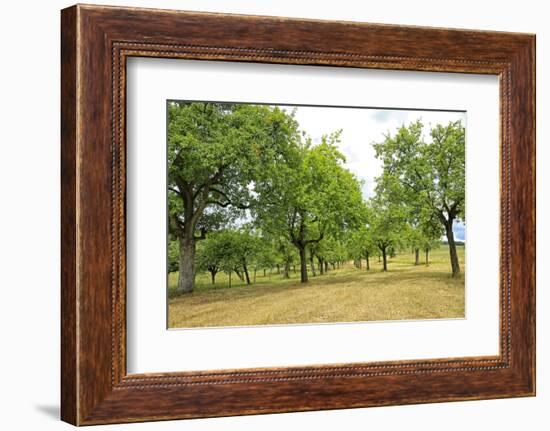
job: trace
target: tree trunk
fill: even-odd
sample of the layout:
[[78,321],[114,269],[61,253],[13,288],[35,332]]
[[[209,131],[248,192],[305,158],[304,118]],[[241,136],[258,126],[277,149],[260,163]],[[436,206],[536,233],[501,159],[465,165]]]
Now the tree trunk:
[[280,274],[280,265],[278,264],[276,264],[277,272],[277,274]]
[[216,272],[214,271],[209,272],[211,273],[211,281],[212,285],[215,285],[215,280]]
[[194,273],[195,247],[195,241],[193,237],[193,232],[189,235],[179,238],[179,266],[178,283],[176,291],[179,294],[192,292],[194,288]]
[[365,256],[366,258],[366,269],[369,270],[370,270],[369,253],[370,252],[366,252]]
[[237,275],[241,281],[245,281],[244,280],[243,274],[238,270],[240,269],[235,268],[234,271]]
[[415,265],[419,265],[419,248],[415,248],[414,253],[415,251]]
[[232,271],[229,271],[228,278],[229,289],[230,288],[231,288],[232,275]]
[[263,272],[263,276],[265,279],[266,275],[266,270],[264,267]]
[[254,268],[254,270],[253,283],[256,284],[256,278],[257,272],[257,268]]
[[428,265],[429,265],[429,249],[425,249],[425,264]]
[[289,279],[290,277],[289,273],[290,271],[290,264],[287,262],[286,261],[283,270],[283,278],[285,279]]
[[247,267],[246,260],[243,259],[242,263],[247,285],[250,285],[251,283],[248,270]]
[[308,281],[306,254],[306,252],[305,247],[300,247],[299,250],[300,261],[301,277],[301,282],[304,283]]
[[310,263],[312,275],[313,276],[315,277],[316,275],[316,271],[314,261],[314,257],[312,252],[310,252]]
[[452,220],[445,222],[445,226],[446,236],[448,241],[449,249],[451,264],[452,272],[452,276],[455,277],[460,274],[460,268],[458,258],[455,241],[454,240],[454,234],[452,228]]
[[387,271],[387,258],[386,249],[385,246],[382,250],[383,269],[383,271]]
[[296,265],[293,265],[293,273],[296,274]]
[[329,265],[327,261],[325,259],[324,263],[325,269],[325,273],[328,273],[329,267]]
[[319,270],[320,275],[323,275],[325,271],[324,272],[324,268],[323,259],[318,257],[319,269]]

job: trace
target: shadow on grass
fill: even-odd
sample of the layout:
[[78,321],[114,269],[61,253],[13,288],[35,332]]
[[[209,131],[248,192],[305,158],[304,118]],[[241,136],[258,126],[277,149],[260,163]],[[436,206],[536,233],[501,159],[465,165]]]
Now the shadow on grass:
[[433,269],[429,267],[413,266],[405,266],[401,268],[397,265],[385,272],[378,269],[364,270],[366,269],[344,268],[331,271],[327,274],[309,277],[309,283],[301,283],[299,279],[264,281],[257,284],[236,286],[230,288],[226,286],[201,287],[193,292],[170,297],[169,304],[173,305],[180,304],[194,305],[206,303],[212,304],[243,299],[260,299],[267,295],[287,294],[296,291],[314,288],[335,287],[339,284],[343,288],[351,284],[361,283],[366,287],[373,285],[383,288],[392,288],[397,284],[408,283],[413,284],[427,280],[439,281],[449,284],[463,283],[463,276],[457,279],[452,278],[448,271]]

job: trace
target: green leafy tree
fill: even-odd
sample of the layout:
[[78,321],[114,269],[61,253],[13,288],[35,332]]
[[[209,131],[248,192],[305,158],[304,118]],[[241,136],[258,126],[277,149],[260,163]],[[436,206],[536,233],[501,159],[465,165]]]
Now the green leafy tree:
[[250,260],[252,266],[254,270],[253,283],[256,284],[256,276],[258,270],[263,270],[265,275],[266,271],[276,265],[278,261],[278,255],[274,242],[269,238],[258,238],[256,244],[256,249],[254,254]]
[[368,231],[370,240],[376,246],[382,257],[383,271],[388,271],[388,256],[394,254],[396,249],[403,245],[404,235],[406,228],[406,210],[404,205],[390,201],[386,201],[378,197],[372,200],[369,213]]
[[193,291],[196,242],[205,239],[207,232],[219,227],[224,221],[241,216],[243,211],[255,204],[254,183],[273,161],[285,157],[289,147],[293,146],[297,136],[297,124],[292,115],[278,108],[264,106],[241,104],[168,102],[168,193],[170,233],[179,241],[179,276],[177,290],[180,293]]
[[313,255],[317,262],[317,268],[320,275],[324,275],[328,270],[328,263],[326,259],[327,254],[329,251],[328,247],[330,244],[330,240],[327,239],[319,242],[310,247],[310,251],[313,252]]
[[240,263],[240,258],[236,252],[237,244],[233,230],[224,230],[216,233],[216,242],[217,252],[221,255],[220,265],[220,269],[228,275],[228,286],[231,287],[232,283],[232,274],[239,265]]
[[363,204],[359,183],[353,174],[343,167],[344,157],[337,149],[336,144],[339,140],[340,132],[328,136],[324,136],[320,145],[313,146],[310,140],[306,139],[292,158],[277,166],[277,170],[267,175],[267,180],[258,184],[257,189],[261,198],[261,204],[255,208],[258,221],[266,231],[286,237],[297,249],[300,258],[301,282],[308,282],[308,276],[306,252],[311,245],[319,243],[329,233],[334,235],[357,223],[358,214]]
[[344,242],[340,237],[329,236],[324,243],[325,251],[324,255],[326,260],[332,267],[332,269],[336,269],[342,263],[347,259],[348,251]]
[[347,245],[348,251],[350,254],[351,258],[359,262],[358,268],[362,268],[361,259],[365,259],[366,266],[366,270],[370,270],[370,259],[373,254],[377,252],[378,249],[372,235],[372,229],[369,229],[365,226],[351,232],[348,238]]
[[441,224],[438,220],[433,214],[429,215],[425,213],[421,215],[420,222],[420,229],[422,233],[422,237],[420,247],[425,253],[425,264],[428,265],[429,263],[429,253],[431,250],[439,247],[441,243],[441,238],[444,233]]
[[254,263],[257,258],[262,247],[262,240],[247,229],[232,231],[234,246],[233,253],[244,275],[245,281],[249,286],[251,283],[249,266]]
[[169,234],[168,241],[168,273],[178,272],[179,260],[179,249],[177,240],[174,240]]
[[362,246],[361,241],[358,236],[358,230],[352,232],[347,236],[345,241],[348,253],[348,258],[353,260],[356,268],[361,269],[362,267]]
[[277,261],[282,263],[283,269],[283,278],[287,279],[290,278],[290,269],[292,265],[294,265],[297,260],[297,256],[296,249],[285,237],[279,237],[277,241]]
[[[230,276],[234,272],[244,281],[248,284],[251,284],[249,272],[249,265],[253,264],[259,249],[260,239],[247,229],[226,229],[221,231],[210,233],[205,240],[201,242],[197,248],[196,259],[197,269],[210,272],[213,285],[214,283],[216,274],[221,271],[225,271]],[[229,281],[231,284],[231,277]]]
[[[249,267],[254,267],[260,253],[262,244],[262,240],[247,228],[241,228],[239,229],[229,229],[214,233],[209,235],[205,242],[213,248],[210,254],[212,257],[208,263],[213,262],[218,270],[224,269],[227,272],[234,272],[250,286],[251,282]],[[202,258],[204,246],[198,248],[199,252],[197,256]],[[212,241],[207,240],[209,237],[213,237]],[[201,260],[197,258],[197,263]]]
[[317,250],[316,250],[318,247],[320,242],[313,242],[309,244],[308,243],[307,249],[309,257],[309,261],[311,274],[313,277],[317,276],[316,263],[316,258]]
[[420,264],[420,250],[424,243],[424,236],[422,231],[420,227],[414,223],[410,223],[407,225],[406,236],[406,240],[407,244],[411,247],[415,257],[414,264],[415,266]]
[[380,182],[381,189],[390,189],[392,194],[400,196],[406,204],[434,215],[439,221],[444,229],[449,246],[452,273],[455,277],[460,273],[460,269],[453,231],[454,220],[464,220],[465,202],[465,138],[464,127],[460,121],[452,122],[445,126],[437,125],[430,132],[431,142],[425,142],[423,138],[423,125],[421,121],[416,121],[407,127],[403,126],[393,135],[388,134],[383,142],[374,145],[377,156],[383,163],[383,172]]
[[218,272],[222,270],[224,262],[227,258],[227,254],[231,252],[226,246],[223,232],[213,232],[207,236],[205,240],[201,242],[197,248],[196,259],[196,266],[198,270],[206,271],[210,273],[212,286],[215,284],[215,278]]

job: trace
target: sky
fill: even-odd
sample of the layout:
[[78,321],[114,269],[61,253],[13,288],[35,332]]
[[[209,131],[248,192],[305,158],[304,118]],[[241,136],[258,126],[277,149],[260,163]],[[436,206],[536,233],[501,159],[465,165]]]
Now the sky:
[[[346,158],[345,166],[363,182],[362,192],[365,200],[374,195],[375,179],[382,171],[381,162],[376,158],[372,144],[382,142],[386,133],[395,133],[397,128],[415,121],[421,119],[425,127],[424,132],[424,139],[429,142],[429,132],[431,127],[439,123],[446,124],[452,121],[461,120],[466,126],[466,113],[462,112],[436,111],[420,111],[385,109],[330,107],[309,107],[301,106],[296,108],[295,117],[300,125],[301,130],[311,137],[314,143],[320,143],[322,137],[342,128],[341,142],[337,145]],[[461,240],[465,240],[465,226],[461,223],[457,223],[454,228],[455,238]],[[281,107],[286,110],[292,110],[294,107]]]

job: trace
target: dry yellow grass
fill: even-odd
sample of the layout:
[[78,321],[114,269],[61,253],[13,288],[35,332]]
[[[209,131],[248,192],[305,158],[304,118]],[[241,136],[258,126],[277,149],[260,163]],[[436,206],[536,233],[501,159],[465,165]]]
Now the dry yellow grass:
[[[227,288],[227,275],[221,273],[217,278],[215,287],[208,286],[206,273],[197,277],[197,289],[192,293],[169,299],[169,328],[307,323],[346,322],[384,320],[451,318],[464,317],[464,247],[458,249],[463,274],[457,278],[451,278],[448,250],[445,245],[431,253],[429,267],[423,264],[414,266],[412,254],[404,253],[389,261],[389,272],[382,272],[380,263],[373,259],[371,270],[357,269],[350,263],[323,276],[311,277],[309,283],[302,285],[293,273],[291,280],[283,280],[280,275],[262,276],[258,272],[256,285],[247,286],[242,284]],[[171,274],[169,281],[171,291],[175,286],[177,274]],[[233,283],[239,280],[233,275]]]

